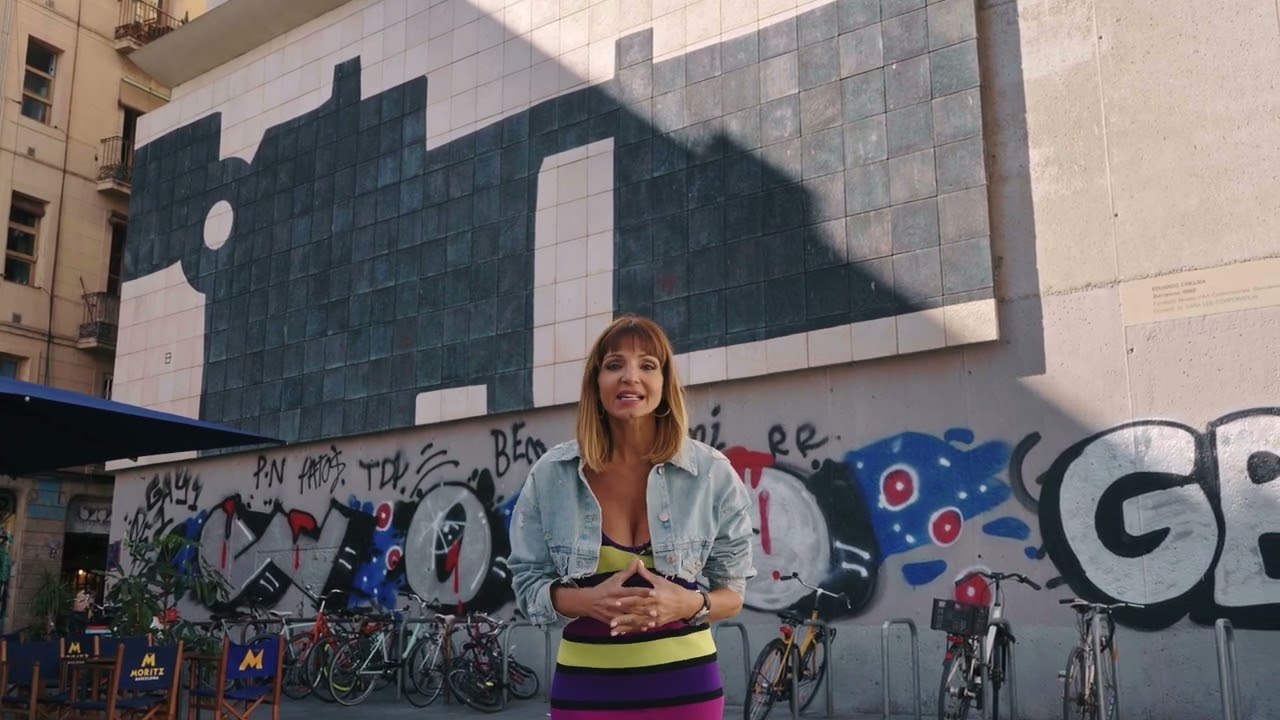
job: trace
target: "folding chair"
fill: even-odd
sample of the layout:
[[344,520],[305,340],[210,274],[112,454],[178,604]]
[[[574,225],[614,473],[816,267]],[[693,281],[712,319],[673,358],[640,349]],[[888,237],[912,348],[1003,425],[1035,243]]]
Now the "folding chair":
[[74,697],[67,705],[72,718],[96,717],[105,720],[176,720],[179,679],[182,664],[183,644],[179,642],[175,645],[151,646],[129,643],[118,644],[105,699]]
[[46,696],[46,687],[59,683],[63,643],[60,639],[40,642],[20,643],[3,642],[3,658],[0,662],[0,689],[4,690],[0,698],[0,713],[22,714],[31,720],[35,720],[41,699]]
[[241,645],[224,638],[222,651],[218,660],[218,672],[211,687],[197,685],[197,664],[191,662],[187,720],[194,720],[202,709],[208,708],[213,710],[213,720],[227,720],[230,716],[240,720],[247,720],[256,708],[265,702],[270,704],[272,720],[278,720],[282,686],[284,642],[282,636],[274,635],[268,638],[260,638],[251,644]]

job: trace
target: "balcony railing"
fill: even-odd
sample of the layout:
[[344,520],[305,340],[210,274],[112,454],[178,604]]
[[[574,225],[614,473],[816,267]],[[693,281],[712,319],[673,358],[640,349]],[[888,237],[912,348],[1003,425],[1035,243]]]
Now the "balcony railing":
[[125,185],[131,185],[133,162],[133,149],[132,142],[122,136],[114,136],[102,139],[99,153],[100,163],[99,181],[116,181]]
[[102,292],[93,292],[84,294],[85,308],[84,319],[79,328],[79,346],[83,349],[95,349],[114,350],[117,338],[119,309],[119,297],[116,293]]
[[119,22],[115,29],[115,37],[117,41],[117,49],[128,49],[121,46],[121,40],[127,45],[139,47],[145,45],[174,30],[184,24],[185,20],[173,17],[158,7],[143,0],[119,0],[120,6]]

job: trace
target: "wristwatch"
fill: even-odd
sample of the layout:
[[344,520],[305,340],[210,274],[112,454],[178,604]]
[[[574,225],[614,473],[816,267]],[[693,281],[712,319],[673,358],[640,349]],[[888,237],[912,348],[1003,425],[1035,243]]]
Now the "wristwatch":
[[702,601],[702,607],[690,617],[684,620],[685,625],[693,625],[704,624],[708,621],[711,611],[709,593],[700,589],[696,591],[701,595]]

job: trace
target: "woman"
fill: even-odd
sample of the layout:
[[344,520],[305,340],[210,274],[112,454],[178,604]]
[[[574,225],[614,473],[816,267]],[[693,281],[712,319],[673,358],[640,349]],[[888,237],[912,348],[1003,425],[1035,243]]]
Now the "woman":
[[[578,409],[576,440],[553,447],[533,465],[516,505],[511,526],[512,551],[509,560],[518,605],[534,623],[569,621],[562,631],[556,675],[551,688],[552,720],[610,720],[626,718],[722,719],[723,692],[709,623],[739,613],[747,580],[755,574],[751,559],[752,525],[748,514],[749,496],[724,454],[688,437],[683,392],[674,371],[672,346],[661,328],[648,319],[625,315],[604,329],[587,357]],[[698,576],[705,578],[709,591],[698,588]]]

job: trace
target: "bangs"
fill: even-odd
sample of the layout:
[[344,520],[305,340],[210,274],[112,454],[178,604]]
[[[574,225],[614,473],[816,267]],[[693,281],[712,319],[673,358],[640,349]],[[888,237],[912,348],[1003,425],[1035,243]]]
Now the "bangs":
[[665,343],[655,327],[649,322],[639,318],[619,323],[602,338],[598,345],[598,355],[595,359],[597,363],[602,362],[604,357],[610,353],[620,351],[629,346],[634,346],[644,353],[657,358],[664,367],[669,363],[669,358]]

